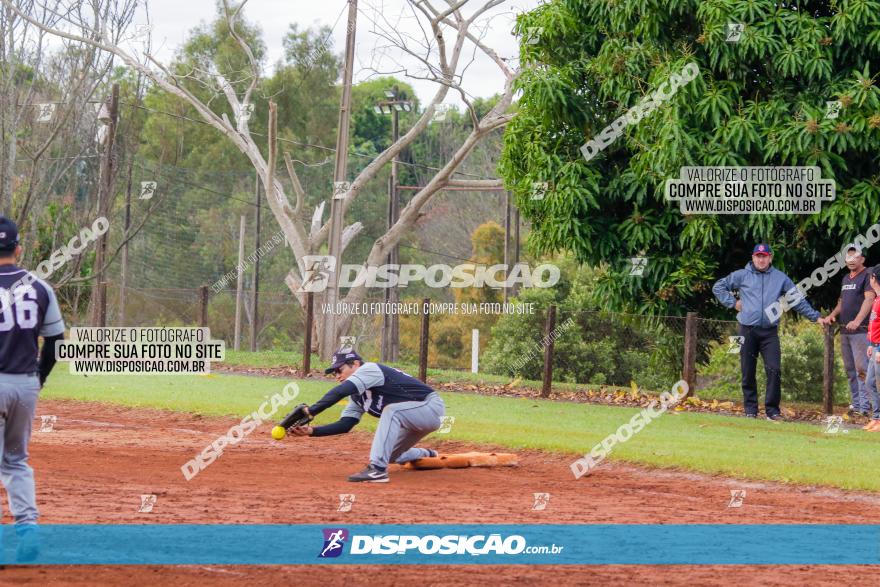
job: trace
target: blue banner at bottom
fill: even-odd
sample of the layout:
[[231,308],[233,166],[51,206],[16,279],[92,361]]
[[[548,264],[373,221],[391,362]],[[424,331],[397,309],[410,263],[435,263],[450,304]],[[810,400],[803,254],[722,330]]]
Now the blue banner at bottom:
[[79,565],[151,565],[220,564],[224,565],[357,564],[557,564],[600,565],[745,564],[804,565],[880,564],[880,525],[453,525],[180,525],[152,524],[148,525],[46,525],[22,527],[3,526],[0,535],[0,564]]

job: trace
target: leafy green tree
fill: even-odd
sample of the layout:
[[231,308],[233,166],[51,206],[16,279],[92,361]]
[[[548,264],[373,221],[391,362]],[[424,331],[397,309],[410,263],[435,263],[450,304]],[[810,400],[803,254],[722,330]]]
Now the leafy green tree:
[[561,282],[550,288],[524,288],[513,302],[519,304],[531,304],[534,314],[505,314],[500,316],[488,336],[489,342],[482,362],[487,372],[536,380],[542,378],[546,311],[551,304],[558,307],[554,340],[554,380],[602,385],[628,386],[632,380],[645,389],[662,390],[678,377],[683,340],[679,330],[683,319],[646,319],[641,315],[626,315],[603,312],[601,305],[593,301],[602,272],[584,265],[579,266],[572,255],[560,255],[546,261],[555,263],[561,270]]
[[400,99],[413,101],[413,106],[410,112],[399,112],[400,128],[401,134],[405,133],[418,118],[417,114],[419,103],[414,90],[409,84],[392,77],[385,76],[362,82],[352,88],[352,126],[358,151],[364,153],[379,153],[391,145],[391,115],[378,113],[373,109],[376,104],[387,99],[385,91],[397,86]]
[[[336,83],[342,66],[340,58],[333,50],[330,27],[325,27],[301,29],[297,24],[291,24],[283,40],[284,58],[276,66],[274,75],[266,80],[264,93],[278,104],[278,125],[280,138],[294,140],[300,143],[321,146],[334,144],[339,105],[340,90]],[[300,157],[307,157],[311,160],[319,161],[327,157],[327,152],[299,145],[296,150]],[[282,144],[285,150],[291,150],[289,145]]]
[[[252,164],[231,142],[223,140],[216,129],[192,121],[199,120],[199,115],[191,105],[154,84],[145,98],[145,105],[157,113],[149,118],[144,133],[145,144],[142,153],[146,157],[180,167],[201,169],[252,170]],[[218,13],[211,23],[194,28],[169,67],[184,88],[206,105],[233,120],[237,117],[223,97],[220,89],[206,81],[206,76],[195,73],[216,70],[239,92],[250,82],[251,75],[247,58],[230,34],[228,22],[218,6]],[[236,27],[238,33],[252,49],[257,60],[262,60],[265,53],[265,45],[258,26],[241,18]],[[265,101],[257,100],[251,126],[256,132],[266,133]]]
[[[480,344],[481,349],[486,348],[489,331],[498,319],[497,315],[486,313],[478,314],[452,313],[436,315],[432,319],[430,330],[429,363],[442,368],[462,368],[467,366],[470,356],[471,329],[478,329],[482,334]],[[503,261],[503,227],[491,221],[478,226],[471,236],[472,251],[470,262],[477,265],[491,266]],[[465,304],[497,303],[502,301],[502,291],[486,284],[481,287],[451,288],[455,302],[459,308]],[[406,320],[401,320],[401,348],[405,354],[417,352],[420,326],[418,317],[410,317]],[[418,357],[416,353],[405,357],[413,361]],[[412,297],[407,300],[413,302],[421,302],[420,298]]]
[[[399,130],[401,134],[406,133],[418,118],[416,111],[418,104],[414,91],[409,84],[391,77],[382,77],[355,84],[352,89],[352,112],[351,123],[352,133],[350,149],[349,169],[360,170],[392,144],[392,126],[390,114],[379,114],[374,111],[375,104],[386,99],[385,91],[397,86],[401,98],[413,101],[412,112],[399,112]],[[361,196],[352,205],[349,217],[358,219],[364,226],[362,232],[345,251],[345,262],[359,263],[366,257],[376,238],[386,231],[390,170],[388,165],[369,183]],[[404,149],[399,158],[405,163],[410,161],[409,149]],[[405,165],[399,165],[400,174],[405,174],[407,169]],[[407,235],[402,241],[408,242],[413,236]],[[407,194],[401,195],[404,206]]]
[[[573,250],[579,261],[605,267],[596,294],[612,308],[678,314],[690,309],[727,316],[708,291],[713,280],[745,265],[754,242],[767,241],[776,249],[774,264],[799,281],[880,217],[880,90],[876,83],[880,61],[880,2],[873,0],[807,1],[661,0],[553,0],[518,18],[517,29],[523,36],[521,56],[530,66],[517,81],[522,94],[517,117],[507,128],[500,171],[533,228],[529,241],[536,251]],[[816,166],[837,184],[837,198],[815,215],[682,215],[676,205],[663,200],[664,180],[677,177],[684,166]],[[588,162],[578,149],[690,62],[699,65],[699,75]],[[832,305],[838,293],[836,286],[811,290],[810,300],[822,306]],[[649,260],[643,278],[629,278],[629,257],[646,256]],[[726,42],[727,23],[746,24],[740,42]],[[826,101],[839,100],[843,106],[837,119],[825,117]],[[549,183],[544,200],[531,198],[536,181]]]

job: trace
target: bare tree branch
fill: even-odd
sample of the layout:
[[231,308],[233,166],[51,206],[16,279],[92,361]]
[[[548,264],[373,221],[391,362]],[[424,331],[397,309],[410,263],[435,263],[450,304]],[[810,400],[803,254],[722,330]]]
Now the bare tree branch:
[[[448,185],[476,145],[494,130],[510,120],[509,108],[513,97],[512,85],[516,75],[498,55],[482,41],[483,31],[473,31],[476,22],[503,0],[446,0],[446,6],[438,10],[427,0],[410,0],[409,7],[425,38],[420,40],[391,25],[383,14],[373,20],[376,35],[399,53],[413,57],[425,71],[416,74],[437,83],[437,89],[411,128],[359,172],[342,198],[341,210],[344,215],[361,191],[381,170],[425,132],[435,112],[451,90],[460,96],[468,109],[472,128],[465,140],[401,212],[399,220],[374,242],[367,259],[367,264],[381,264],[388,252],[417,222],[426,203]],[[232,142],[251,162],[264,185],[268,204],[294,254],[297,266],[291,269],[284,281],[301,303],[305,300],[299,290],[305,271],[303,257],[319,249],[328,238],[330,222],[323,219],[326,200],[319,203],[313,214],[307,233],[306,193],[296,174],[289,153],[283,155],[297,203],[291,211],[282,185],[275,173],[277,129],[270,123],[268,162],[264,157],[249,128],[243,109],[251,105],[261,79],[260,63],[253,49],[238,31],[244,3],[233,6],[224,0],[222,6],[229,33],[247,59],[248,69],[242,76],[221,73],[215,63],[196,63],[185,73],[171,71],[146,50],[143,63],[108,37],[108,13],[80,3],[73,12],[46,20],[22,13],[13,0],[0,0],[0,6],[46,34],[93,47],[117,58],[127,66],[149,78],[161,89],[179,98],[192,107],[204,121]],[[463,85],[464,73],[474,60],[464,55],[469,43],[491,58],[505,78],[503,94],[493,109],[480,120]],[[216,88],[234,112],[236,120],[231,122],[223,110],[210,107],[211,100],[202,102],[191,90],[193,82]],[[342,236],[343,250],[363,231],[362,223],[356,222],[345,227]],[[492,181],[454,181],[456,185],[476,188],[496,186],[500,182]],[[362,298],[367,293],[362,286],[349,291],[348,299]],[[344,330],[350,322],[350,317],[337,325]],[[274,104],[270,104],[270,115],[277,113]],[[477,4],[467,17],[463,12]],[[65,30],[69,24],[76,32]],[[405,67],[404,74],[414,77]]]

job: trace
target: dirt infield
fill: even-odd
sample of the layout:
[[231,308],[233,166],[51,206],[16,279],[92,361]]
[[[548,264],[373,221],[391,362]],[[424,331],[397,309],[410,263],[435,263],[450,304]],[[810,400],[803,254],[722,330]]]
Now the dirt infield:
[[[345,477],[361,469],[368,458],[370,435],[357,433],[332,438],[271,440],[266,424],[187,483],[179,467],[237,421],[232,418],[203,418],[185,414],[67,401],[41,401],[37,414],[59,415],[52,432],[39,432],[40,420],[35,421],[31,453],[37,479],[38,501],[44,523],[418,523],[880,523],[880,495],[758,482],[613,464],[602,465],[592,476],[574,480],[568,467],[573,457],[520,450],[521,464],[516,468],[412,471],[391,468],[391,483],[353,485]],[[560,584],[777,585],[839,585],[843,576],[874,583],[880,580],[880,567],[543,566],[400,566],[392,567],[256,567],[244,566],[10,567],[0,572],[0,584],[119,585],[144,584],[186,585],[281,584],[291,582],[326,585],[375,584],[544,584],[548,579]],[[444,452],[492,448],[439,441],[435,437],[424,444]],[[356,494],[351,512],[337,512],[340,493]],[[151,513],[138,512],[142,494],[156,494],[157,500]],[[546,510],[533,510],[535,492],[551,494]],[[746,490],[742,507],[729,507],[732,489]],[[4,524],[11,521],[3,494]],[[755,544],[756,551],[773,545]]]

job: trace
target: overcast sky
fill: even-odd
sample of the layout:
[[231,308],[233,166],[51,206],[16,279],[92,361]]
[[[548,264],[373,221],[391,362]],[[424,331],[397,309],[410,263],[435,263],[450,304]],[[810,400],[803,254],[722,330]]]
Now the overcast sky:
[[[268,52],[267,67],[271,68],[283,53],[282,40],[291,23],[297,23],[301,28],[318,25],[335,26],[333,33],[333,50],[340,55],[344,50],[348,1],[344,0],[250,0],[244,10],[245,18],[261,27]],[[355,72],[355,82],[363,81],[377,74],[372,69],[389,72],[404,66],[414,70],[419,64],[398,50],[385,54],[375,48],[385,42],[372,32],[377,14],[384,18],[383,27],[423,37],[411,9],[407,10],[408,0],[359,0]],[[155,52],[162,62],[167,62],[186,38],[191,29],[214,18],[216,0],[148,0]],[[503,57],[515,59],[518,55],[517,40],[511,33],[517,13],[535,8],[542,0],[508,0],[487,14],[482,21],[485,26],[485,42]],[[504,78],[492,62],[479,54],[465,73],[463,86],[471,96],[487,97],[502,91]],[[413,86],[422,102],[429,100],[436,90],[436,85],[426,81],[407,79]],[[454,104],[457,100],[450,91],[445,102]],[[145,23],[145,16],[139,14],[134,23]],[[474,6],[482,5],[486,0],[470,0]],[[439,0],[433,4],[439,7],[443,2]],[[472,11],[465,9],[464,14],[469,15]]]

